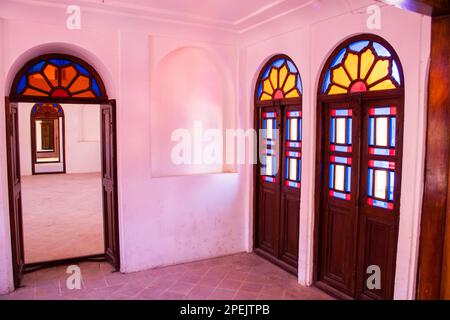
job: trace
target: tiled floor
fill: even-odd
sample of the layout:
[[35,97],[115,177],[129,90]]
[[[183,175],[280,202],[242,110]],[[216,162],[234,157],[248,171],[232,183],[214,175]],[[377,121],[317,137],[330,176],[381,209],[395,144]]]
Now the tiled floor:
[[66,284],[66,280],[69,275],[65,273],[67,267],[60,267],[40,270],[33,273],[26,274],[23,281],[23,287],[8,295],[0,296],[0,299],[177,299],[186,299],[199,300],[208,299],[239,300],[314,299],[333,299],[318,289],[300,286],[297,282],[296,278],[263,259],[253,254],[242,253],[235,255],[149,270],[140,272],[124,274],[111,272],[111,268],[108,264],[89,262],[80,264],[82,276],[82,288],[78,290],[68,290]]
[[101,177],[100,173],[84,173],[82,174],[55,174],[26,176],[22,177],[24,239],[25,259],[26,263],[45,261],[96,254],[104,252],[103,243],[103,227],[102,210]]

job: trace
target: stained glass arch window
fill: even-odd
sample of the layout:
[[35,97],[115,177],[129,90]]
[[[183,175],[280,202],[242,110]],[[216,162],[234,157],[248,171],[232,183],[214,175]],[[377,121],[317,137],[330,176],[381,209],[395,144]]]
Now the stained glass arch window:
[[15,77],[11,90],[10,96],[21,98],[30,97],[38,98],[67,99],[94,99],[107,98],[105,88],[102,80],[94,68],[84,61],[76,57],[63,54],[48,54],[33,59],[24,65]]
[[256,101],[260,102],[294,98],[300,98],[302,94],[302,85],[300,75],[298,69],[292,60],[287,55],[277,55],[270,59],[263,68],[258,80],[256,96]]
[[340,46],[334,51],[327,63],[326,67],[326,71],[322,77],[321,93],[327,95],[342,94],[360,92],[390,90],[397,89],[403,87],[403,75],[398,56],[392,47],[384,39],[371,35],[363,35],[351,39]]

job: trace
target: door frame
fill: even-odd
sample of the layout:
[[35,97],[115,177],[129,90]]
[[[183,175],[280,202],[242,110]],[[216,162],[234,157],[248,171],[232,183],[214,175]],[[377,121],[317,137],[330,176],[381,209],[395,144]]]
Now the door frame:
[[[11,156],[8,144],[8,139],[9,135],[8,131],[12,124],[10,117],[5,116],[6,127],[7,157],[7,166],[8,186],[11,240],[13,271],[14,284],[16,288],[20,287],[20,281],[22,274],[45,268],[61,265],[76,263],[83,261],[110,261],[109,257],[106,252],[106,235],[105,231],[107,223],[107,216],[105,207],[102,198],[103,221],[103,233],[105,245],[105,253],[77,257],[60,259],[26,264],[26,262],[21,270],[16,270],[14,265],[15,257],[15,253],[14,249],[17,245],[13,235],[15,233],[12,216],[14,213],[13,205],[10,198],[13,194],[13,183],[10,178],[11,171]],[[115,271],[120,271],[120,259],[118,205],[118,199],[117,192],[118,188],[117,165],[117,134],[116,107],[116,100],[106,98],[71,98],[27,97],[21,97],[5,96],[5,115],[8,115],[8,110],[10,103],[30,103],[48,102],[62,104],[92,104],[99,105],[101,113],[101,106],[106,104],[111,105],[114,116],[112,123],[113,141],[114,153],[112,154],[114,166],[115,182],[113,187],[115,195],[115,206],[114,210],[115,226],[113,229],[114,233],[113,235],[117,243],[114,267]],[[23,230],[23,213],[20,209],[20,229]],[[22,233],[20,247],[23,248],[24,242]],[[102,117],[100,117],[100,125],[102,125]],[[101,148],[103,148],[103,141],[101,141]],[[20,154],[18,158],[20,162]]]

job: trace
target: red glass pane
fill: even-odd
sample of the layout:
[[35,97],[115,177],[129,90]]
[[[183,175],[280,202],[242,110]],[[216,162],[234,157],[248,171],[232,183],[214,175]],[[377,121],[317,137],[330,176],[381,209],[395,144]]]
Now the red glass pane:
[[57,90],[53,91],[51,96],[54,97],[69,97],[69,95],[67,91],[63,89],[55,89]]
[[367,88],[364,82],[363,81],[359,81],[355,83],[354,83],[351,88],[350,92],[354,93],[355,92],[363,92],[367,91]]

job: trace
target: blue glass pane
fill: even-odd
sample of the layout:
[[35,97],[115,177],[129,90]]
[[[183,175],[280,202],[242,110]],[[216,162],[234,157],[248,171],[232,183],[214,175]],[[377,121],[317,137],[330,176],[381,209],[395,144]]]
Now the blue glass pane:
[[91,84],[91,88],[94,92],[97,95],[95,96],[100,96],[101,94],[100,95],[100,90],[98,85],[95,79],[93,78],[92,77]]
[[389,174],[389,181],[388,186],[389,200],[392,201],[394,200],[394,191],[395,173],[392,171],[390,171]]
[[258,98],[260,98],[262,93],[262,83],[261,81],[258,87],[258,93],[257,94]]
[[297,174],[298,172],[298,180],[300,183],[301,179],[301,159],[298,159],[297,164],[298,162]]
[[297,88],[299,91],[301,95],[302,93],[302,86],[300,76],[298,76],[297,79]]
[[71,64],[71,61],[63,59],[53,59],[49,60],[51,63],[60,67],[65,66]]
[[330,140],[331,144],[334,144],[335,142],[335,118],[331,118],[330,133]]
[[374,144],[374,127],[375,119],[372,117],[370,117],[369,120],[369,145],[373,146]]
[[16,94],[21,94],[24,90],[25,89],[27,84],[26,81],[26,77],[24,74],[20,79],[18,85]]
[[390,120],[390,145],[391,147],[395,147],[396,133],[396,119],[395,117],[391,117]]
[[297,140],[302,141],[302,119],[298,119],[298,135],[299,139]]
[[363,49],[369,44],[369,41],[359,41],[357,42],[353,43],[348,47],[353,51],[359,52]]
[[345,48],[341,50],[333,60],[331,66],[331,68],[337,65],[342,62],[342,61],[347,50],[346,48]]
[[329,70],[328,70],[325,76],[325,77],[322,89],[322,93],[326,93],[327,90],[331,82],[330,79],[331,75],[331,71]]
[[288,119],[286,121],[286,140],[290,141],[291,140],[290,137],[290,121],[292,120]]
[[373,204],[374,206],[386,209],[388,208],[388,203],[386,202],[377,200],[373,200]]
[[75,67],[78,71],[79,72],[84,75],[86,76],[90,76],[90,73],[83,67],[78,64],[75,64]]
[[41,71],[41,70],[43,66],[46,62],[44,61],[42,61],[38,63],[29,68],[29,73],[33,73]]
[[286,157],[285,164],[285,179],[288,180],[289,180],[289,158]]
[[379,57],[391,57],[391,53],[383,46],[380,44],[374,41],[373,46],[376,52]]
[[400,76],[398,67],[396,61],[392,61],[392,69],[391,74],[392,76],[399,85],[401,84],[400,81]]
[[373,178],[373,169],[369,169],[368,172],[368,187],[367,185],[368,189],[367,190],[369,198],[370,197],[372,197]]
[[263,80],[268,77],[269,73],[271,69],[270,65],[265,71],[263,74],[262,79]]
[[291,61],[287,60],[287,64],[288,68],[291,73],[297,73],[298,71],[294,64]]
[[353,119],[349,118],[347,120],[347,144],[351,145],[352,143],[352,120]]
[[351,168],[352,167],[348,166],[346,168],[347,173],[346,171],[346,192],[350,192],[351,188]]
[[273,62],[273,66],[277,67],[275,68],[280,68],[285,61],[284,59],[278,59],[280,60],[275,60],[277,61]]
[[329,188],[332,189],[333,189],[334,185],[333,183],[334,177],[334,165],[332,164],[330,164],[329,169]]

